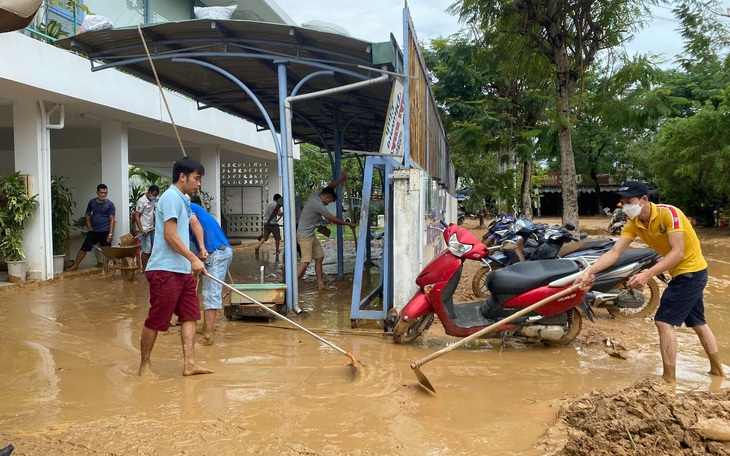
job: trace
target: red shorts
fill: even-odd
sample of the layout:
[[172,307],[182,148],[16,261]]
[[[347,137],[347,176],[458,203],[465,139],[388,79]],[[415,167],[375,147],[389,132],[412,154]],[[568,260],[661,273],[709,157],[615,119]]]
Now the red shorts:
[[180,322],[200,320],[200,306],[195,281],[192,274],[184,274],[166,271],[154,270],[145,272],[146,277],[150,284],[150,302],[151,306],[144,324],[147,328],[159,331],[168,331],[173,313],[177,316]]

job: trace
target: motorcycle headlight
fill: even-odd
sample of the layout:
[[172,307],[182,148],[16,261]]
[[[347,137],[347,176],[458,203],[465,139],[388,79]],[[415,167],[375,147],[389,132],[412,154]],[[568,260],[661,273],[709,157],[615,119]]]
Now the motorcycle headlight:
[[515,222],[514,227],[514,231],[516,231],[517,232],[526,227],[526,224],[524,220],[523,219],[519,219]]
[[455,233],[450,236],[448,243],[448,248],[453,255],[460,257],[466,254],[472,250],[473,246],[471,245],[463,244],[458,241],[456,233]]

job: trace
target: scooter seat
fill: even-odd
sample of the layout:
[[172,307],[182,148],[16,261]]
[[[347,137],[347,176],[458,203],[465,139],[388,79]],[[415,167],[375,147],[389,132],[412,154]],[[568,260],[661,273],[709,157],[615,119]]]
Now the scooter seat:
[[661,257],[657,252],[650,248],[646,247],[647,248],[627,249],[621,254],[613,266],[615,268],[637,262],[642,262]]
[[539,260],[517,263],[507,268],[495,270],[487,276],[487,287],[492,295],[507,294],[513,295],[548,284],[553,281],[579,271],[579,266],[573,260],[563,259],[556,259],[552,260]]
[[568,255],[581,251],[586,251],[596,249],[605,249],[607,250],[615,244],[617,238],[587,238],[577,242],[568,242],[563,245],[558,252],[558,256],[562,258]]

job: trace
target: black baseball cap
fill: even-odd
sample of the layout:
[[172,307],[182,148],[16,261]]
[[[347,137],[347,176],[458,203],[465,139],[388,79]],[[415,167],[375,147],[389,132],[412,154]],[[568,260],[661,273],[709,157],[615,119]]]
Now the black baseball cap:
[[646,195],[648,196],[649,192],[648,188],[644,182],[638,181],[625,181],[621,186],[617,194],[623,197],[640,197]]

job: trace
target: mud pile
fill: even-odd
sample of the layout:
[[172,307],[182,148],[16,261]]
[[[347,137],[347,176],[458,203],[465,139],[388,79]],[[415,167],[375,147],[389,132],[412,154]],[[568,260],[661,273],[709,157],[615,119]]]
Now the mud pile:
[[676,393],[661,381],[647,379],[617,393],[603,393],[594,391],[566,402],[561,407],[557,422],[538,445],[552,454],[573,456],[632,455],[730,455],[729,447],[724,442],[730,441],[730,391],[724,390],[718,393],[700,392]]

